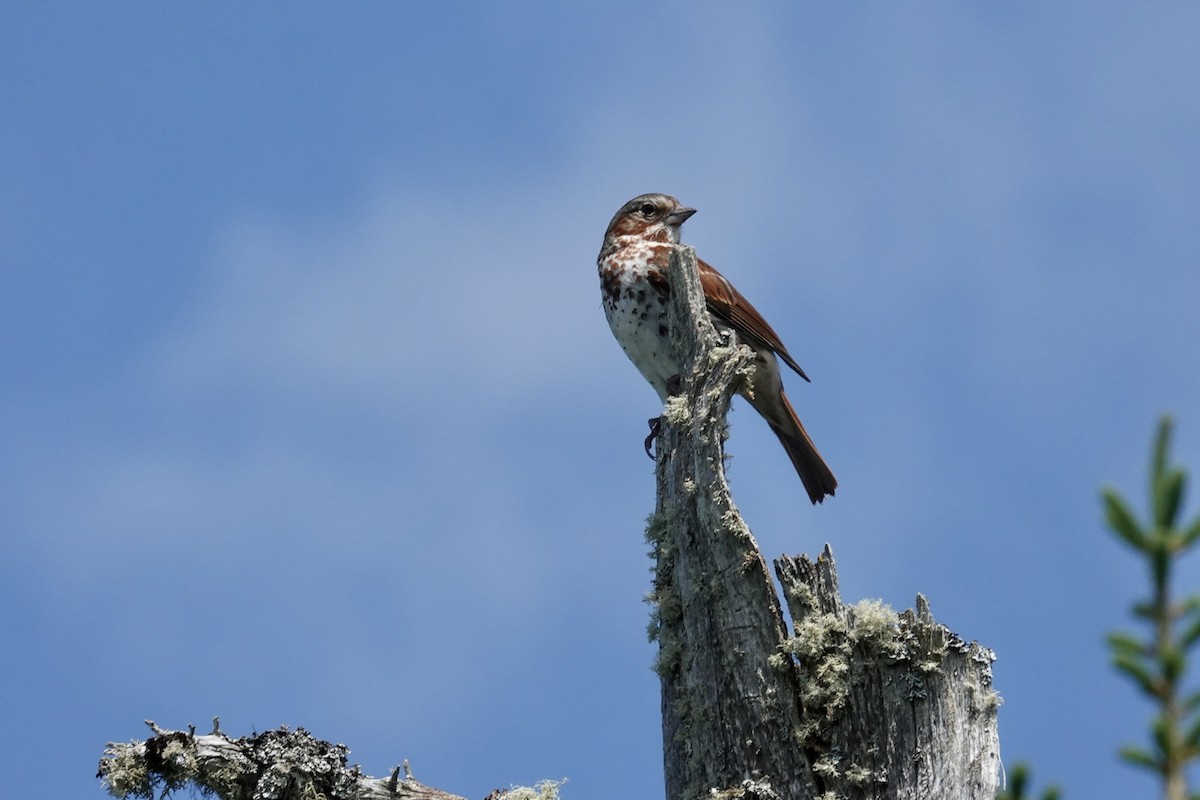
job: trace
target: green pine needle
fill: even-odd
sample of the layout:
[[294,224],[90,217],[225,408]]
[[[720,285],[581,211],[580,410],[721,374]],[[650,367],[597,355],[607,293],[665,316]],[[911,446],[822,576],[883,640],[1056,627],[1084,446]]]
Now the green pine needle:
[[1127,745],[1120,748],[1119,752],[1120,758],[1132,765],[1142,767],[1154,771],[1160,771],[1160,765],[1158,760],[1155,756],[1148,752],[1135,746]]
[[1125,502],[1112,490],[1106,490],[1103,495],[1106,507],[1106,515],[1109,526],[1127,543],[1135,549],[1142,550],[1146,548],[1148,539]]
[[1183,497],[1186,474],[1180,469],[1168,469],[1155,481],[1153,493],[1153,500],[1155,524],[1161,528],[1168,529],[1174,526]]

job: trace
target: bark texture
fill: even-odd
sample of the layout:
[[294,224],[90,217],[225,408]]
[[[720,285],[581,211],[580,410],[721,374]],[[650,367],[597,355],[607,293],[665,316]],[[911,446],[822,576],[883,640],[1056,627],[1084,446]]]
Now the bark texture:
[[154,735],[143,741],[108,744],[97,773],[111,795],[121,798],[151,798],[168,795],[190,784],[223,800],[311,800],[316,797],[331,800],[460,800],[464,798],[424,785],[413,779],[406,766],[397,768],[389,778],[376,779],[363,775],[357,765],[347,766],[347,747],[317,740],[303,729],[275,729],[250,737],[230,739],[215,725],[211,734],[164,730],[148,720]]
[[660,646],[656,668],[661,678],[666,798],[673,800],[719,797],[809,799],[846,798],[992,800],[998,784],[997,696],[991,687],[991,650],[966,642],[933,620],[923,596],[917,598],[917,610],[898,615],[878,601],[846,606],[838,594],[836,569],[828,546],[815,563],[804,557],[778,559],[775,565],[793,624],[787,624],[765,561],[732,500],[723,469],[728,404],[754,359],[749,350],[721,337],[709,322],[691,248],[678,246],[670,262],[671,331],[683,365],[680,392],[665,408],[657,464],[657,505],[646,532],[656,561],[652,631]]

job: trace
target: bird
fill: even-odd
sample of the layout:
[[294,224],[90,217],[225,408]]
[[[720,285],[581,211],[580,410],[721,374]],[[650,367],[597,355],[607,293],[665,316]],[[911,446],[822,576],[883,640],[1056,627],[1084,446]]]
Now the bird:
[[[597,261],[604,311],[612,332],[628,357],[665,403],[670,395],[678,392],[681,364],[671,344],[668,326],[668,263],[672,248],[680,242],[680,226],[697,212],[668,194],[641,194],[621,206],[608,225]],[[766,421],[785,449],[813,505],[834,494],[838,482],[801,423],[784,390],[779,360],[806,381],[810,380],[765,319],[720,272],[698,257],[696,261],[710,319],[719,331],[735,333],[738,341],[755,351],[755,369],[739,392]],[[657,430],[653,418],[646,452]]]

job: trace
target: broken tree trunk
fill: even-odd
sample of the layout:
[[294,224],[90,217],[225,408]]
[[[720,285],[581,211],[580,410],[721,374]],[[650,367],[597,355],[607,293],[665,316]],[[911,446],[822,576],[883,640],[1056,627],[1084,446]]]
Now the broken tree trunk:
[[924,597],[917,597],[917,610],[898,615],[877,600],[846,607],[839,596],[833,558],[828,546],[815,563],[803,556],[775,561],[792,622],[789,629],[763,556],[733,503],[723,468],[728,404],[753,360],[749,349],[721,339],[708,318],[691,247],[676,246],[670,262],[670,328],[683,365],[682,392],[668,402],[658,444],[657,505],[646,532],[656,559],[653,631],[660,647],[656,668],[661,679],[666,800],[724,797],[805,799],[840,798],[992,800],[1000,778],[996,715],[999,699],[991,687],[991,650],[963,640],[933,620]]
[[[97,771],[110,795],[122,799],[166,797],[185,787],[195,787],[201,794],[225,800],[242,800],[246,798],[275,798],[279,800],[310,800],[317,797],[332,800],[461,800],[465,798],[421,784],[413,778],[406,761],[395,768],[389,778],[373,778],[363,775],[357,765],[347,765],[348,749],[343,745],[317,740],[301,727],[293,731],[285,727],[233,740],[221,731],[217,719],[210,734],[197,734],[194,728],[184,731],[165,730],[147,719],[154,736],[142,741],[109,743]],[[504,793],[497,791],[492,797],[504,798]]]

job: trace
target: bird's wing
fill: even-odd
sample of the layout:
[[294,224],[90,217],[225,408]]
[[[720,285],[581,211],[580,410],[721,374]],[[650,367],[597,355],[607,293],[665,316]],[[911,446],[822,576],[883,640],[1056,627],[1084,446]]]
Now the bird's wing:
[[790,368],[807,381],[808,377],[788,352],[777,334],[753,306],[736,289],[731,283],[714,268],[702,260],[697,259],[700,278],[710,312],[731,325],[738,333],[775,352]]

